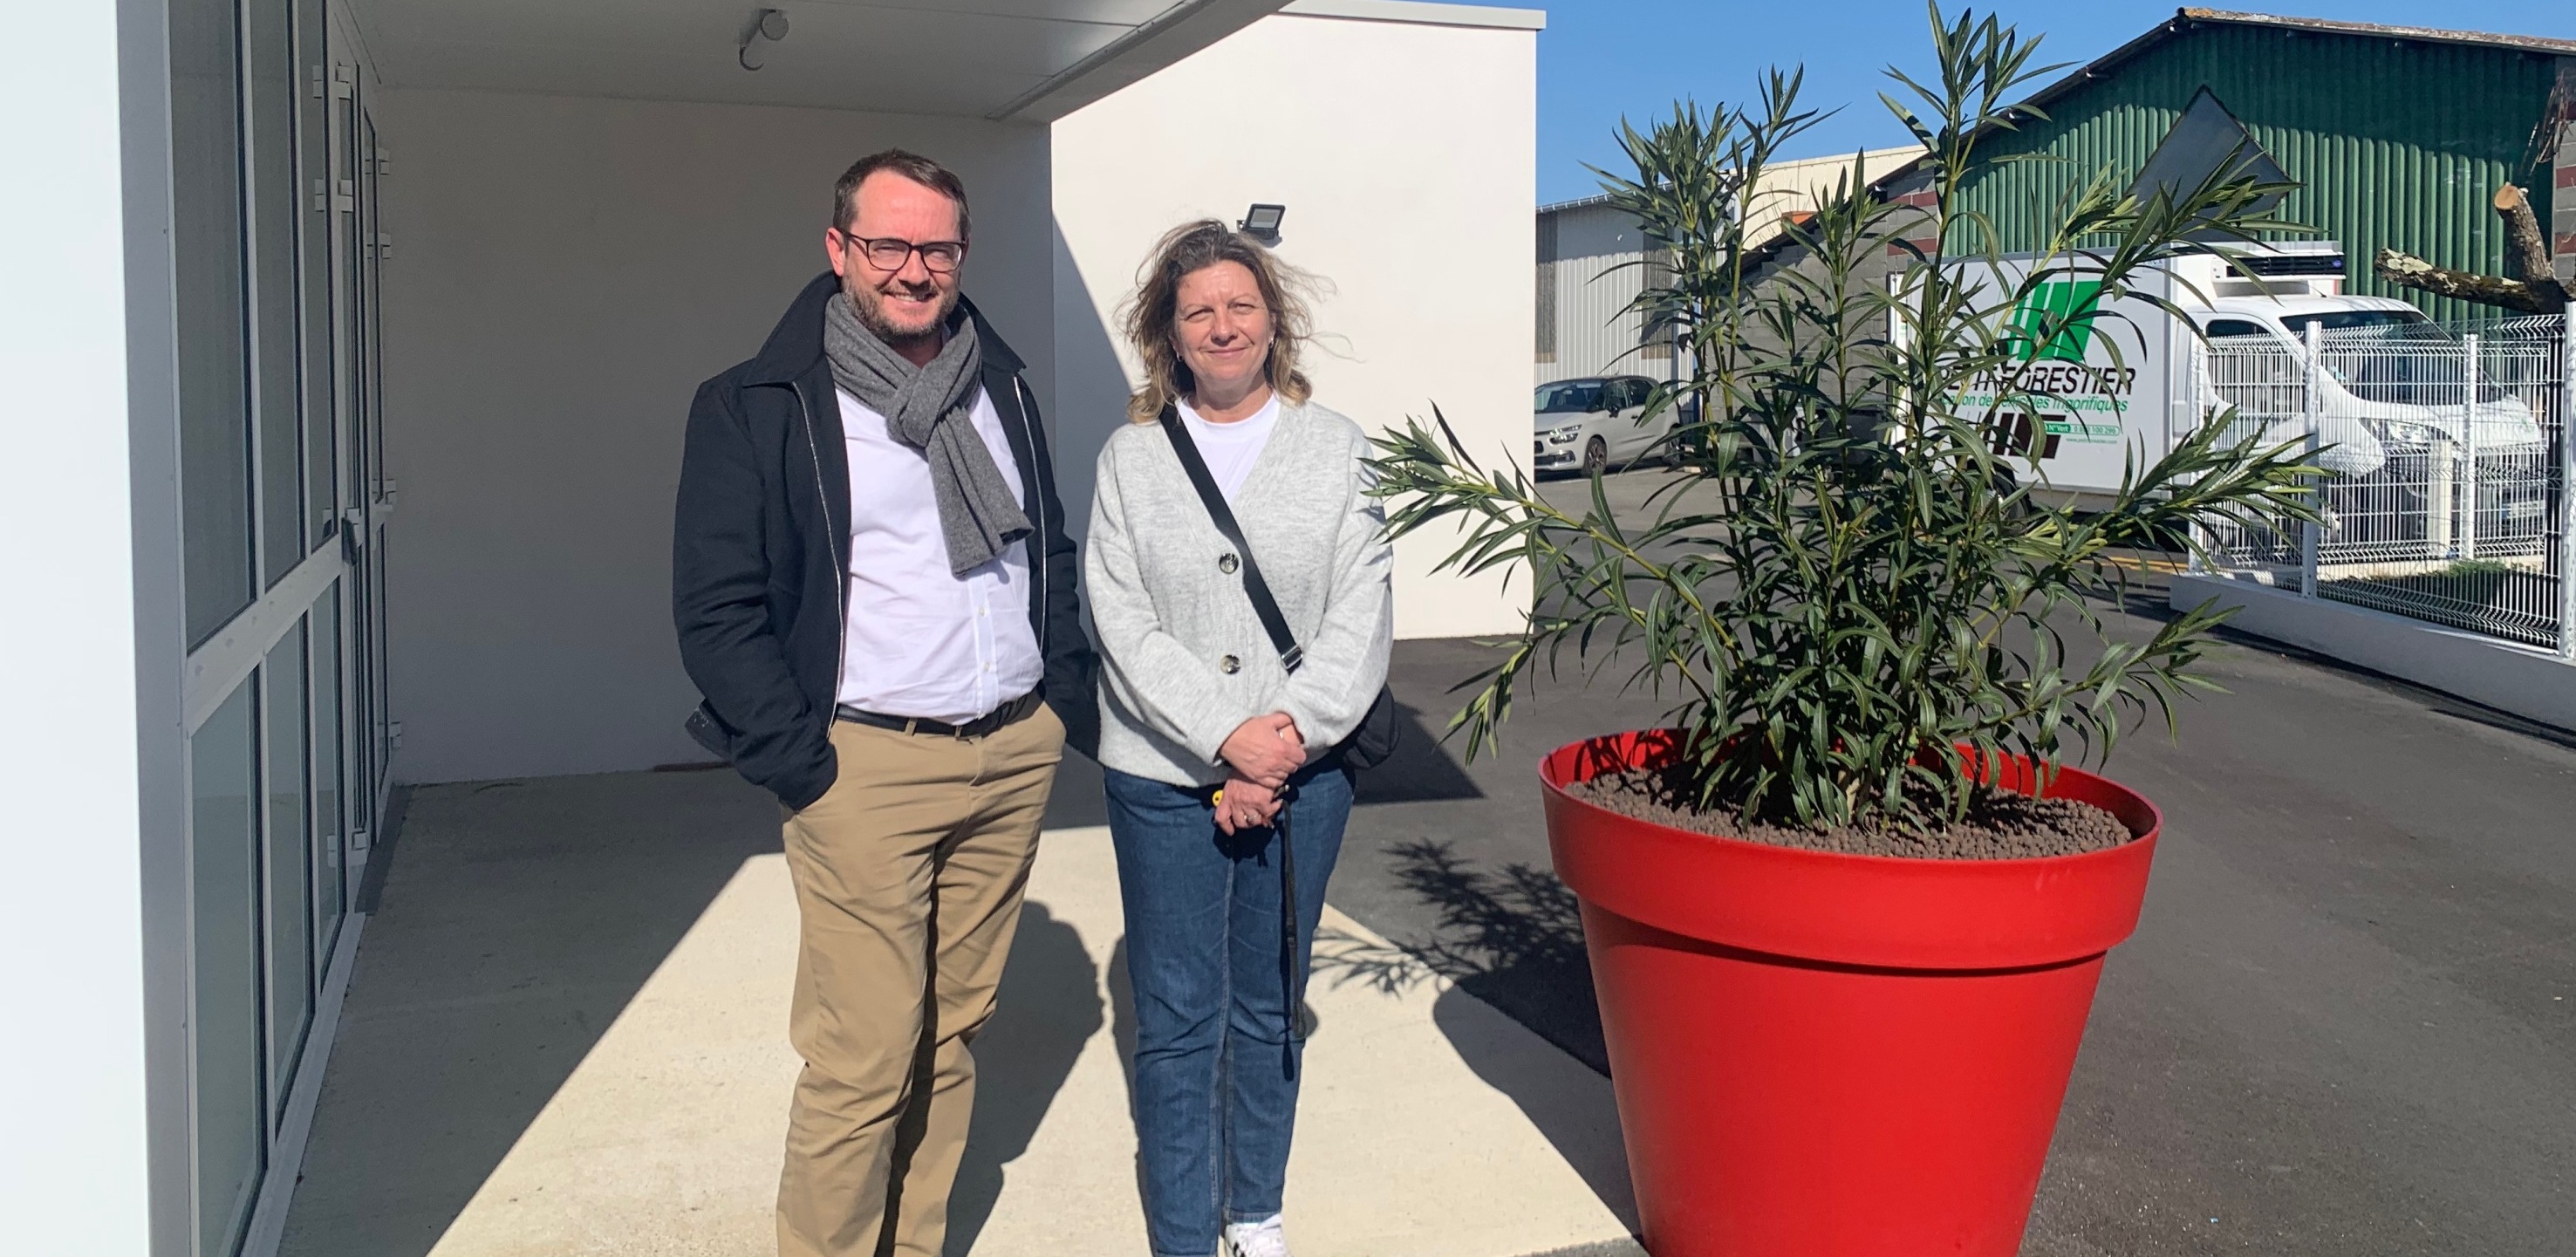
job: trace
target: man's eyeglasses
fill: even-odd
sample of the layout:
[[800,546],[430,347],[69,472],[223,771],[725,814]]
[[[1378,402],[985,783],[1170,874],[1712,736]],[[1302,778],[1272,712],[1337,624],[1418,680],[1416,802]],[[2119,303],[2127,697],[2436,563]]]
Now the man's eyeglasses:
[[896,238],[862,238],[844,233],[845,248],[855,246],[873,268],[885,271],[901,270],[916,251],[920,256],[926,269],[938,273],[950,273],[957,269],[966,250],[966,243],[957,241],[933,241],[917,243]]

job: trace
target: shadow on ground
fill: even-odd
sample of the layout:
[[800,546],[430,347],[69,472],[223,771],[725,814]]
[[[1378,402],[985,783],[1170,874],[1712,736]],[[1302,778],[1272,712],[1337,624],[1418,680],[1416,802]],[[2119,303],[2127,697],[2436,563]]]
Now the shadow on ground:
[[776,800],[725,772],[629,774],[424,786],[413,792],[398,850],[363,938],[281,1251],[282,1257],[420,1257],[428,1252],[616,1017],[748,858],[780,849]]
[[1359,984],[1394,993],[1443,977],[1450,983],[1434,1004],[1434,1022],[1476,1076],[1510,1099],[1591,1190],[1633,1227],[1632,1189],[1616,1134],[1617,1123],[1599,1111],[1611,1101],[1608,1089],[1568,1091],[1559,1070],[1533,1056],[1526,1029],[1605,1076],[1606,1062],[1574,898],[1550,873],[1518,863],[1490,873],[1465,863],[1444,843],[1419,841],[1395,848],[1395,877],[1439,914],[1436,927],[1420,935],[1384,941],[1327,929],[1317,940],[1313,980],[1318,984]]
[[1354,981],[1394,990],[1436,974],[1533,1030],[1598,1073],[1607,1074],[1608,1067],[1575,898],[1552,873],[1517,861],[1489,870],[1467,863],[1447,841],[1419,840],[1396,844],[1390,851],[1394,879],[1436,914],[1430,929],[1390,937],[1386,948],[1346,937],[1318,941],[1317,980]]
[[946,1253],[958,1257],[971,1251],[1005,1186],[1008,1165],[1023,1155],[1088,1040],[1103,1026],[1104,1014],[1098,975],[1079,932],[1071,924],[1057,920],[1045,905],[1033,903],[1025,907],[1000,989],[996,1024],[1008,1019],[1011,1033],[981,1037],[975,1049],[978,1079],[977,1097],[967,1145],[951,1199]]

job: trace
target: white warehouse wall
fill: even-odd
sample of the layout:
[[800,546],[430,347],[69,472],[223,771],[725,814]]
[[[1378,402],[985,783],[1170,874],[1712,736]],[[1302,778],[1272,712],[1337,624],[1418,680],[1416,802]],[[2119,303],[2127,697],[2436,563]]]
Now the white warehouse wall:
[[1601,374],[1635,374],[1663,380],[1671,373],[1672,361],[1663,344],[1641,349],[1643,318],[1630,307],[1641,291],[1646,277],[1640,230],[1632,217],[1603,205],[1561,211],[1556,218],[1560,244],[1554,259],[1542,257],[1537,267],[1553,271],[1555,339],[1552,353],[1538,357],[1534,383]]
[[552,96],[393,90],[369,102],[388,155],[384,308],[387,473],[399,486],[388,546],[391,706],[404,734],[394,773],[415,782],[621,770],[707,758],[680,728],[698,697],[680,667],[668,608],[671,513],[687,407],[701,380],[754,353],[796,291],[821,270],[832,183],[851,160],[889,144],[913,148],[956,168],[968,184],[976,229],[966,288],[1025,359],[1044,406],[1054,363],[1046,133],[1042,127],[934,117]]
[[[1308,359],[1318,401],[1371,426],[1400,426],[1408,415],[1428,419],[1434,401],[1480,457],[1526,463],[1529,438],[1527,367],[1535,299],[1525,261],[1534,249],[1535,14],[1453,9],[1451,22],[1510,21],[1520,25],[1464,25],[1438,20],[1445,6],[1338,3],[1308,8],[1413,14],[1420,22],[1277,14],[1053,124],[1059,462],[1068,510],[1088,521],[1092,458],[1122,417],[1135,365],[1108,330],[1153,242],[1172,225],[1201,216],[1236,221],[1253,201],[1286,205],[1279,255],[1333,285],[1314,313],[1325,344]],[[1452,545],[1444,529],[1398,545],[1395,629],[1406,638],[1514,631],[1527,604],[1527,581],[1435,575],[1431,567]]]

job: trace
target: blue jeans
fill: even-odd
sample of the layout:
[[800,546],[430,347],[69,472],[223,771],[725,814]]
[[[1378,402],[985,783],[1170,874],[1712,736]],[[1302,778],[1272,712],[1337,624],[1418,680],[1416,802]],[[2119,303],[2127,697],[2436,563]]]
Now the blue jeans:
[[[1215,826],[1208,789],[1180,787],[1108,769],[1104,783],[1126,921],[1126,963],[1135,1006],[1134,1103],[1148,1238],[1157,1257],[1210,1257],[1225,1223],[1258,1221],[1280,1211],[1300,1077],[1301,1037],[1291,1032],[1276,829],[1225,835]],[[1294,965],[1300,987],[1353,798],[1350,775],[1336,761],[1312,767],[1294,780],[1287,812],[1298,912]]]

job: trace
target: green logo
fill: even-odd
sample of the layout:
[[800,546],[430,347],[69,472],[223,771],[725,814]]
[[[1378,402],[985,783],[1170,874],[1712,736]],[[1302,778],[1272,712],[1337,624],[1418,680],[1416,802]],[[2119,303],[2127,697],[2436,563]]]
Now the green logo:
[[2102,283],[2091,281],[2046,281],[2023,296],[2010,318],[2014,356],[2021,361],[2038,360],[2084,362]]

